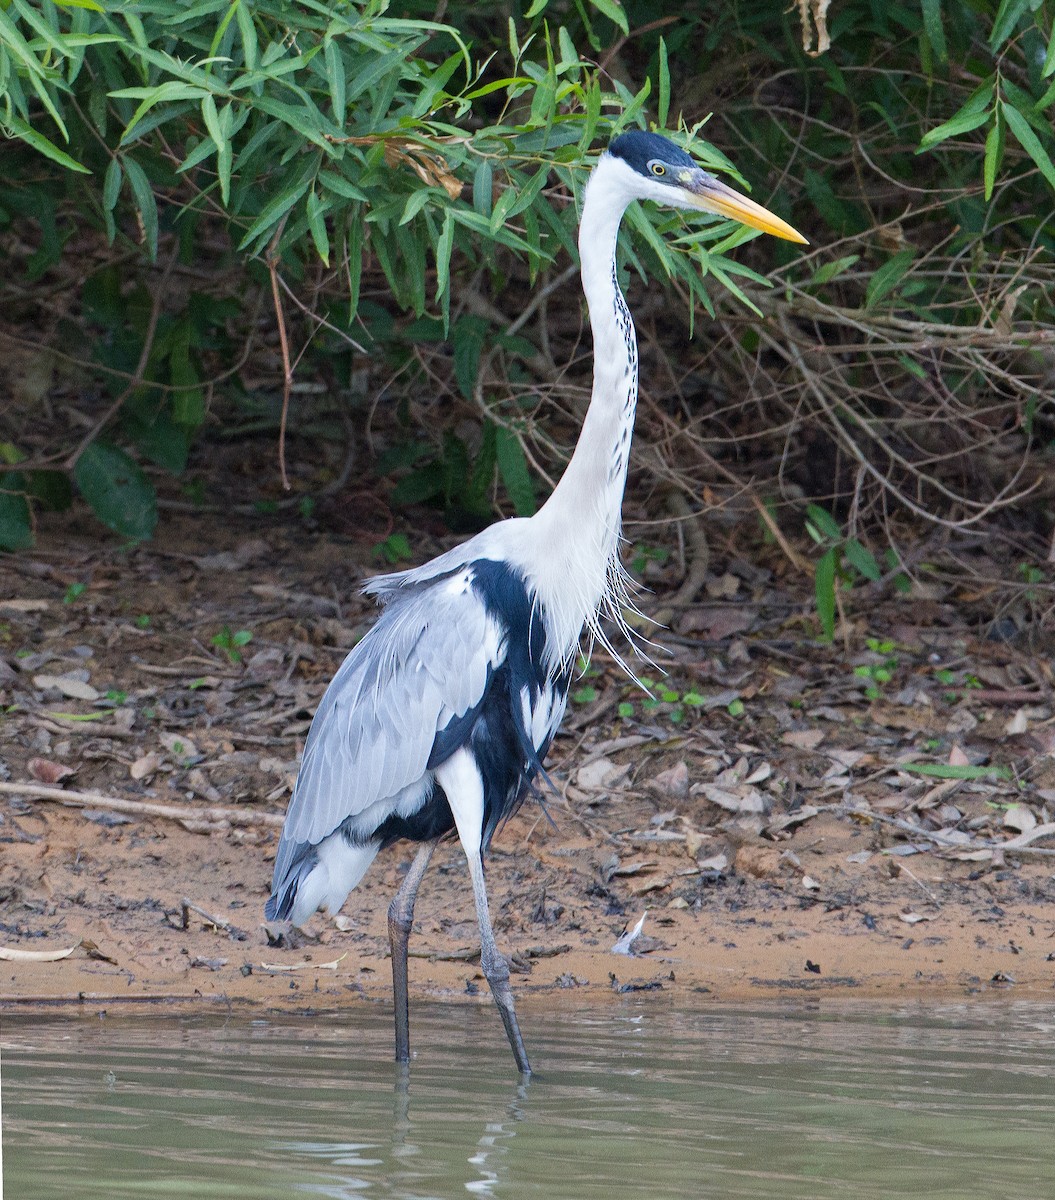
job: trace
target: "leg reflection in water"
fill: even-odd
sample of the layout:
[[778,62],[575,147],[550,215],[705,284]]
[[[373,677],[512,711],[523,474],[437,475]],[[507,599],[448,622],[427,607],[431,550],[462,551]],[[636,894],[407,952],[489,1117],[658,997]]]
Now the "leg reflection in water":
[[[397,1063],[393,1099],[392,1150],[393,1171],[389,1182],[398,1189],[402,1186],[408,1194],[418,1194],[431,1177],[452,1180],[458,1172],[455,1164],[466,1150],[453,1139],[445,1139],[444,1153],[450,1155],[445,1165],[421,1162],[423,1149],[416,1139],[415,1134],[434,1147],[436,1142],[435,1122],[426,1116],[416,1123],[412,1115],[409,1065]],[[475,1146],[467,1156],[464,1187],[471,1195],[483,1197],[499,1196],[513,1180],[506,1158],[518,1131],[517,1127],[527,1116],[531,1077],[525,1077],[513,1087],[502,1118],[496,1120],[493,1110],[489,1113]],[[474,1125],[467,1111],[458,1123],[468,1134]],[[493,1108],[493,1098],[485,1098],[486,1107]],[[428,1107],[436,1105],[433,1097]]]

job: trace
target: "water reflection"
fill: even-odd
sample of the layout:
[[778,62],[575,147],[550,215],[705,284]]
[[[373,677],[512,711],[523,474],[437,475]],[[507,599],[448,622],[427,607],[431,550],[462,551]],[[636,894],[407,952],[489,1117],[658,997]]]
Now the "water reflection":
[[1055,1068],[1048,1053],[1055,1007],[1027,1006],[872,1009],[795,1008],[761,1013],[669,1010],[653,1001],[593,1012],[533,1013],[533,1050],[542,1070],[525,1085],[510,1077],[507,1047],[484,1010],[440,1008],[417,1018],[419,1056],[409,1071],[390,1063],[390,1023],[384,1011],[276,1022],[40,1021],[5,1018],[3,1030],[4,1163],[10,1195],[29,1200],[181,1194],[198,1198],[351,1197],[553,1197],[577,1200],[617,1196],[795,1198],[885,1198],[899,1193],[956,1199],[981,1194],[1037,1200],[1055,1177]]

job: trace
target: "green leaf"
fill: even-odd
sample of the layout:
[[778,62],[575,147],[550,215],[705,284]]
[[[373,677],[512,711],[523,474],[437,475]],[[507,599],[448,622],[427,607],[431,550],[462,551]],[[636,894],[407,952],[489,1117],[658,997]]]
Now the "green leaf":
[[126,142],[144,115],[157,104],[183,100],[199,100],[209,94],[208,88],[171,79],[155,87],[134,87],[116,90],[108,93],[111,98],[141,98],[141,102],[123,131],[121,142]]
[[669,113],[670,95],[670,79],[668,57],[665,41],[661,35],[659,42],[659,84],[657,102],[657,115],[659,128],[666,128]]
[[[443,230],[437,242],[435,252],[437,277],[436,292],[436,300],[441,300],[447,295],[450,273],[450,264],[453,246],[454,220],[449,209],[445,215]],[[449,313],[449,306],[445,306],[445,311]]]
[[932,148],[939,143],[948,139],[973,130],[989,121],[991,116],[989,111],[967,113],[962,111],[948,121],[928,131],[922,138],[916,153],[922,153]]
[[1041,73],[1041,78],[1047,78],[1055,72],[1055,27],[1053,27]]
[[999,119],[993,123],[986,138],[983,168],[984,198],[987,202],[991,199],[995,184],[996,175],[1002,161],[1004,145],[1003,130],[1003,122]]
[[615,23],[625,36],[629,34],[629,26],[626,14],[617,0],[590,0],[591,6]]
[[865,304],[866,309],[871,308],[896,287],[909,270],[915,257],[915,248],[907,248],[892,256],[889,260],[874,272],[867,286]]
[[367,201],[367,195],[343,176],[331,170],[322,170],[318,175],[319,182],[329,190],[343,198],[363,202]]
[[836,550],[834,547],[827,551],[817,563],[815,569],[815,601],[824,639],[830,642],[834,637],[836,605],[835,596]]
[[19,489],[22,485],[23,477],[20,472],[11,472],[0,475],[0,509],[0,550],[9,551],[17,551],[31,548],[34,544],[34,537],[29,506],[26,496]]
[[496,451],[499,472],[518,516],[525,517],[533,515],[537,507],[536,495],[523,449],[514,431],[500,426],[496,432]]
[[1011,772],[1008,767],[941,764],[928,764],[900,763],[898,769],[936,778],[966,780],[993,777],[1007,779],[1011,778]]
[[118,199],[123,178],[122,170],[119,158],[115,155],[110,161],[104,178],[103,195],[103,204],[106,211],[112,211],[116,205]]
[[151,421],[144,421],[128,413],[122,420],[122,429],[134,443],[141,454],[157,465],[173,474],[181,474],[186,468],[190,447],[189,430],[194,426],[177,423],[168,413],[161,412]]
[[329,266],[329,257],[330,243],[324,215],[325,209],[317,191],[313,187],[308,193],[306,207],[309,229],[317,252],[324,265]]
[[808,521],[813,524],[822,536],[840,543],[844,537],[843,531],[836,519],[826,510],[815,504],[809,504],[806,511]]
[[860,255],[848,255],[831,262],[823,264],[814,274],[810,281],[810,286],[821,286],[831,281],[857,263],[860,259]]
[[391,492],[391,501],[398,506],[406,506],[434,498],[444,492],[445,476],[442,464],[438,462],[432,462],[410,473],[397,483]]
[[1000,109],[1011,131],[1052,187],[1055,188],[1055,166],[1043,146],[1026,119],[1017,108],[1005,102]]
[[242,0],[236,0],[236,19],[241,37],[246,69],[251,72],[257,69],[259,62],[259,50],[257,37],[252,14],[247,3]]
[[206,127],[216,146],[218,151],[223,149],[226,144],[226,138],[222,129],[214,97],[210,93],[202,98],[201,105],[202,116]]
[[[455,375],[459,388],[466,400],[473,401],[482,350],[490,329],[484,318],[468,315],[458,319],[453,328],[451,336],[455,367]],[[448,215],[453,215],[453,210],[449,210]]]
[[250,227],[239,245],[240,250],[246,248],[255,240],[262,239],[271,233],[285,215],[303,196],[312,184],[311,174],[313,168],[309,167],[303,173],[300,179],[295,181],[270,200]]
[[327,81],[329,85],[333,119],[339,127],[343,127],[347,108],[346,78],[343,59],[335,39],[327,38],[324,48],[324,57]]
[[48,139],[34,129],[20,117],[12,113],[3,117],[4,125],[9,132],[49,159],[70,170],[91,175],[90,169],[86,167],[56,146]]
[[851,538],[844,544],[843,551],[846,561],[864,577],[872,581],[878,581],[881,577],[881,570],[876,560],[869,550],[855,539]]
[[69,477],[64,471],[37,470],[29,474],[27,492],[30,498],[46,510],[58,512],[68,510],[72,503],[73,492]]
[[156,262],[158,242],[158,215],[156,202],[151,185],[143,169],[133,157],[126,156],[123,166],[138,206],[150,259]]
[[947,62],[948,54],[941,13],[941,0],[922,0],[922,14],[926,36],[939,62]]
[[157,522],[157,503],[155,490],[140,468],[124,451],[109,443],[94,441],[80,455],[74,470],[74,477],[78,487],[98,518],[111,529],[125,537],[138,541],[151,538]]
[[1033,6],[1030,0],[1003,0],[994,19],[993,26],[988,42],[990,49],[995,50],[1002,46],[1010,37],[1022,16]]

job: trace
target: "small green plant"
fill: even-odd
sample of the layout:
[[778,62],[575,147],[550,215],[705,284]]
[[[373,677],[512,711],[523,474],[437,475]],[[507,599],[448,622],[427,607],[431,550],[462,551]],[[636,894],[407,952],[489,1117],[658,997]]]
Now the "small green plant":
[[869,681],[865,694],[868,699],[879,699],[883,685],[890,682],[899,664],[899,660],[895,652],[897,647],[895,642],[869,638],[866,643],[869,650],[875,654],[883,656],[881,662],[861,665],[854,668],[854,675]]
[[934,671],[936,680],[945,686],[957,685],[962,691],[949,690],[944,693],[944,699],[949,703],[955,703],[962,697],[962,692],[982,688],[981,681],[974,675],[945,668],[939,668]]
[[839,587],[853,587],[861,578],[876,582],[881,578],[881,570],[873,554],[858,540],[847,536],[831,513],[815,504],[809,504],[807,508],[805,527],[809,536],[825,550],[815,567],[815,602],[824,640],[831,642],[834,638]]
[[630,562],[630,568],[636,574],[642,574],[651,561],[661,566],[669,560],[669,550],[664,547],[651,545],[643,543],[634,547],[634,552]]
[[[686,707],[699,708],[706,704],[706,697],[693,690],[681,693],[671,688],[661,688],[657,695],[651,695],[640,702],[643,713],[649,716],[658,714],[663,716],[673,724],[681,724],[685,718]],[[618,705],[617,714],[623,719],[632,719],[636,712],[634,701],[626,700]],[[656,687],[655,681],[643,677],[639,682],[650,691]]]
[[390,535],[372,548],[372,553],[375,558],[379,558],[388,564],[394,565],[412,558],[412,550],[406,535],[397,532]]
[[1030,602],[1036,601],[1039,597],[1037,586],[1044,583],[1045,579],[1044,571],[1031,563],[1021,561],[1017,568],[1018,575],[1027,586],[1023,594],[1024,599]]
[[106,702],[117,707],[124,705],[128,698],[128,691],[117,689],[109,689],[106,693],[105,698]]
[[151,624],[151,617],[147,614],[141,614],[136,618],[134,623],[137,628],[145,630],[149,628]]
[[76,582],[69,585],[63,597],[63,603],[67,605],[71,605],[84,594],[87,589],[88,585],[82,582]]
[[233,632],[229,625],[224,625],[220,631],[211,638],[211,644],[221,650],[231,662],[236,664],[242,662],[241,649],[247,645],[252,639],[253,635],[250,631],[244,629]]
[[584,686],[575,690],[571,695],[573,702],[580,704],[590,703],[597,700],[599,696],[598,690],[592,686]]

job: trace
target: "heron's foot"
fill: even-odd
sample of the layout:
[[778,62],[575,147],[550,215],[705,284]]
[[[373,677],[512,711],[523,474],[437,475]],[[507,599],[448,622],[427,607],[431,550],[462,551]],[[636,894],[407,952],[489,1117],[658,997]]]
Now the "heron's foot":
[[497,955],[497,961],[482,961],[482,966],[500,1015],[519,1070],[524,1075],[531,1075],[531,1068],[515,1011],[515,1001],[509,981],[509,967],[504,957]]

